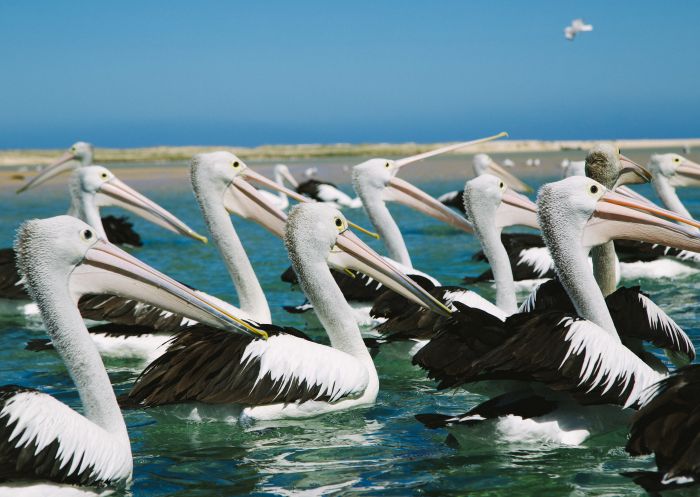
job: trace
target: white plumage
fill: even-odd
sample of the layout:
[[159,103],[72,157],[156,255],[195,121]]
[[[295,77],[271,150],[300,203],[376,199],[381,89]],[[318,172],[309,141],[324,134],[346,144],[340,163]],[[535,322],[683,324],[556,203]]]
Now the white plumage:
[[78,475],[91,468],[91,476],[98,481],[127,481],[131,479],[133,465],[128,440],[120,433],[115,435],[98,426],[59,401],[48,395],[38,392],[31,391],[18,393],[6,402],[0,414],[0,419],[6,418],[7,425],[17,423],[8,439],[17,447],[24,447],[33,443],[37,446],[35,455],[54,441],[58,441],[59,447],[56,457],[60,462],[60,468],[68,467],[68,475]]

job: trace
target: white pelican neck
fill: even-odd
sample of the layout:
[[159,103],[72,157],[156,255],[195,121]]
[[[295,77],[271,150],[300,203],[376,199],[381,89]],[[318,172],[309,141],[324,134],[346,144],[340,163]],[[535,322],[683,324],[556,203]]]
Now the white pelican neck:
[[242,244],[234,228],[232,221],[223,204],[223,193],[209,191],[204,182],[200,182],[194,173],[192,179],[192,186],[210,234],[226,266],[239,298],[240,309],[253,319],[262,323],[271,323],[271,315],[268,303],[253,268]]
[[362,203],[364,209],[375,229],[386,247],[388,257],[408,268],[413,268],[409,253],[399,228],[381,196],[386,185],[376,185],[369,176],[356,167],[353,171],[353,186]]

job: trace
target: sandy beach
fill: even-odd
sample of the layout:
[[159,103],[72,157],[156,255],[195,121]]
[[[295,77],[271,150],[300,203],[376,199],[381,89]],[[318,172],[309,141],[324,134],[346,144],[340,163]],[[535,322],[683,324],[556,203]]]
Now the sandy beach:
[[[469,148],[467,152],[449,154],[418,163],[402,170],[401,178],[418,183],[435,180],[462,180],[473,176],[472,157],[477,151],[486,151],[497,161],[502,162],[507,158],[515,162],[512,172],[525,179],[560,177],[562,159],[583,160],[587,149],[595,142],[591,141],[548,142],[544,141],[503,141]],[[251,149],[232,148],[247,164],[263,174],[272,176],[274,165],[281,162],[287,164],[295,177],[302,179],[307,169],[314,166],[317,170],[316,178],[342,185],[349,185],[351,178],[351,167],[369,158],[380,156],[395,158],[434,148],[442,144],[412,144],[390,145],[374,145],[332,146],[299,145],[294,147],[272,146]],[[95,156],[96,163],[107,165],[117,176],[133,186],[147,189],[167,185],[189,189],[189,175],[187,170],[191,156],[198,152],[227,149],[227,147],[166,147],[146,149],[96,149]],[[0,156],[7,161],[0,169],[0,195],[14,195],[14,191],[43,167],[61,155],[65,150],[42,150],[38,151],[0,151]],[[687,140],[631,140],[616,142],[627,156],[641,164],[647,164],[650,154],[665,152],[679,152],[693,160],[700,161],[700,139]],[[48,182],[48,187],[64,189],[67,175],[61,175]],[[527,166],[528,159],[539,159],[539,166]],[[683,147],[692,147],[686,155]]]
[[[96,147],[95,152],[95,160],[99,163],[173,162],[190,160],[193,154],[218,150],[228,150],[248,160],[269,159],[276,159],[280,160],[339,157],[397,157],[410,155],[426,151],[448,143],[412,143],[392,144],[388,143],[360,144],[329,144],[265,145],[257,147],[215,146],[162,146],[143,148],[127,148],[121,149]],[[503,139],[471,147],[467,150],[454,153],[466,155],[481,152],[497,154],[506,154],[535,153],[585,150],[602,141],[610,142],[622,149],[633,150],[676,149],[680,151],[685,147],[700,148],[700,138],[687,138],[685,139],[646,139],[567,141],[515,140]],[[9,149],[0,151],[0,166],[13,168],[48,164],[63,153],[65,149]]]

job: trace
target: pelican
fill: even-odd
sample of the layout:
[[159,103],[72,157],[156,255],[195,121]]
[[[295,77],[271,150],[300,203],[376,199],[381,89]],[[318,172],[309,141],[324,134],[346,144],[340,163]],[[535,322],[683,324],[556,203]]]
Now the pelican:
[[[309,200],[252,170],[242,160],[232,153],[222,151],[194,155],[191,162],[190,175],[193,190],[212,240],[225,264],[239,300],[239,308],[225,301],[218,301],[220,306],[236,316],[261,324],[271,324],[271,313],[266,297],[231,219],[231,213],[254,221],[278,236],[282,237],[287,216],[281,211],[268,203],[268,197],[263,196],[251,183],[256,183],[272,190],[278,190],[295,199]],[[95,339],[100,341],[102,354],[147,358],[150,362],[166,350],[162,346],[177,330],[197,324],[165,310],[109,295],[92,297],[80,304],[84,317],[101,321],[109,321],[115,325],[106,329],[97,329],[110,333],[95,335]],[[362,261],[340,252],[334,252],[329,258],[329,264],[340,271],[347,270],[362,271],[365,267]],[[114,331],[125,325],[139,325],[138,333],[115,337]]]
[[[289,205],[288,196],[282,191],[274,193],[264,190],[260,190],[260,194],[266,199],[267,203],[282,211],[288,210]],[[286,180],[294,189],[299,184],[291,174],[288,167],[283,164],[276,164],[273,169],[275,182],[279,185],[284,186]]]
[[[45,168],[36,176],[30,180],[17,190],[18,194],[38,186],[52,178],[62,173],[73,169],[77,167],[83,167],[93,165],[94,149],[92,144],[82,141],[78,141],[71,146],[62,156]],[[78,163],[76,167],[75,161]]]
[[[501,238],[510,258],[513,273],[519,287],[531,289],[543,281],[554,276],[554,268],[552,259],[540,236],[528,233],[504,233]],[[585,160],[588,175],[610,188],[619,188],[626,184],[648,182],[651,178],[650,173],[645,169],[620,153],[618,149],[606,144],[599,144],[590,149]],[[473,283],[491,281],[493,277],[491,270],[487,270],[478,276],[464,278],[465,283]],[[626,268],[624,263],[619,270],[605,272],[606,277],[615,274],[615,284],[619,279],[621,273],[625,274]],[[623,188],[621,192],[637,200],[643,198],[629,189]],[[472,256],[476,260],[485,260],[483,251]],[[606,259],[608,269],[610,264],[617,264]],[[629,271],[636,271],[633,267]]]
[[[618,240],[614,244],[614,249],[621,263],[620,267],[621,277],[628,279],[683,276],[698,273],[698,268],[689,263],[700,261],[700,255],[659,245],[654,245],[636,241]],[[700,184],[700,166],[676,154],[653,155],[647,166],[652,184],[666,208],[673,211],[686,218],[692,218],[676,195],[674,186]],[[567,172],[585,174],[602,182],[605,186],[610,187],[613,183],[617,184],[616,191],[636,200],[654,205],[651,201],[627,187],[619,185],[613,177],[606,173],[605,159],[594,163],[589,170],[583,172],[577,163],[572,162]],[[608,248],[594,249],[594,258],[596,250],[607,251],[608,266],[613,262],[613,245],[608,243]],[[610,275],[602,263],[597,266],[596,278],[602,281],[606,278],[597,271]],[[608,282],[607,287],[603,289],[605,296],[614,290],[614,283]]]
[[78,298],[86,292],[109,290],[181,313],[202,322],[224,327],[226,332],[261,333],[243,321],[220,310],[217,304],[197,294],[99,237],[91,226],[71,216],[61,216],[48,219],[27,221],[18,231],[16,246],[18,264],[29,293],[38,303],[46,329],[76,386],[84,408],[84,414],[80,414],[54,398],[37,390],[14,385],[3,386],[0,391],[0,493],[15,495],[43,481],[67,485],[126,487],[131,483],[133,466],[130,444],[126,426],[99,354],[89,336],[76,305]]
[[[71,196],[71,208],[69,212],[74,216],[90,224],[98,237],[107,240],[107,234],[102,224],[99,210],[100,206],[117,206],[133,213],[169,231],[206,243],[207,239],[197,233],[168,211],[119,180],[113,173],[103,166],[93,165],[79,168],[72,175],[69,189]],[[29,315],[39,312],[36,306],[28,303],[29,297],[22,287],[19,274],[15,265],[15,254],[12,248],[0,249],[0,299],[4,300],[3,304],[4,312],[14,314],[18,312]]]
[[339,250],[365,262],[364,272],[393,288],[410,301],[420,303],[444,315],[450,312],[414,282],[385,261],[348,230],[348,222],[340,211],[320,203],[302,203],[291,209],[283,237],[290,259],[305,293],[313,305],[330,340],[330,347],[315,343],[298,330],[271,325],[260,327],[270,335],[267,340],[247,338],[218,330],[188,330],[176,336],[165,353],[149,365],[123,400],[124,405],[147,407],[186,404],[171,411],[188,419],[205,419],[222,416],[227,419],[268,420],[290,418],[303,418],[371,405],[375,402],[379,387],[377,372],[349,307],[328,269],[328,260],[332,253]]
[[562,172],[562,178],[566,178],[572,176],[585,176],[585,161],[573,161],[566,159],[561,162]]
[[654,493],[697,485],[700,481],[700,365],[691,365],[676,371],[650,388],[644,406],[634,415],[626,450],[632,455],[654,454],[658,470],[626,473],[649,492]]
[[[486,154],[481,153],[474,155],[473,162],[473,167],[475,176],[479,176],[485,174],[489,174],[501,178],[508,187],[517,192],[526,193],[530,193],[534,190],[528,185],[512,174]],[[463,191],[455,190],[443,194],[436,198],[441,202],[464,213],[464,204],[462,199]]]
[[[474,292],[463,288],[452,286],[437,287],[431,290],[432,295],[453,308],[456,302],[478,308],[502,321],[517,311],[516,289],[506,251],[501,241],[501,232],[503,228],[514,223],[538,228],[535,204],[524,196],[510,189],[503,180],[490,174],[485,174],[466,182],[463,196],[466,213],[471,220],[476,234],[483,247],[486,257],[491,265],[496,285],[496,298],[495,305]],[[376,317],[388,319],[377,327],[383,341],[414,340],[424,340],[432,336],[435,323],[439,316],[423,312],[421,308],[403,302],[395,296],[387,293],[380,296],[376,301],[371,313]],[[416,351],[418,347],[413,347],[412,352]]]
[[[591,247],[606,243],[612,238],[638,239],[694,250],[700,249],[700,237],[691,229],[668,220],[697,225],[672,213],[615,193],[590,178],[572,177],[542,187],[538,196],[538,215],[545,239],[555,261],[557,273],[575,308],[575,313],[551,310],[515,314],[503,322],[479,310],[462,306],[414,358],[415,363],[428,370],[430,376],[439,380],[441,388],[476,382],[476,386],[490,387],[482,381],[495,379],[520,382],[517,391],[507,387],[505,393],[460,416],[428,415],[422,418],[430,427],[472,425],[484,419],[495,419],[498,431],[506,439],[548,440],[573,445],[581,443],[592,434],[612,429],[629,416],[628,408],[638,408],[644,401],[647,388],[665,376],[623,344],[618,328],[606,304],[587,259]],[[694,350],[689,339],[661,310],[646,299],[640,303],[658,338],[664,337],[665,346],[693,358]],[[626,312],[626,318],[635,334],[638,317]],[[456,429],[455,436],[465,436],[464,430]]]
[[[414,268],[406,246],[400,231],[386,205],[386,201],[396,201],[463,231],[471,233],[473,229],[470,223],[443,204],[406,181],[396,177],[400,169],[409,164],[438,155],[505,136],[505,132],[487,138],[449,145],[416,155],[396,160],[378,159],[371,159],[355,166],[353,170],[353,184],[366,212],[384,244],[388,255],[388,262],[429,288],[441,285],[436,279]],[[334,277],[347,299],[352,300],[360,324],[373,326],[382,322],[383,318],[370,315],[371,304],[384,290],[379,283],[365,276],[352,277],[342,274],[338,274]],[[291,312],[299,313],[308,312],[311,308],[307,302],[298,306],[286,308]],[[295,283],[294,273],[288,269],[282,276],[283,281]]]
[[339,189],[335,184],[319,180],[314,177],[317,172],[317,167],[311,167],[306,169],[305,173],[306,181],[299,183],[289,174],[285,177],[295,189],[297,193],[317,201],[327,203],[337,208],[341,208],[345,207],[354,209],[362,207],[361,199],[351,197]]
[[[87,142],[79,141],[74,144],[64,154],[17,190],[18,194],[34,188],[67,171],[78,168],[89,166],[93,164],[94,150],[93,145]],[[133,224],[124,216],[118,217],[110,215],[104,217],[101,224],[108,235],[108,239],[119,244],[125,244],[137,247],[142,245],[141,236],[133,230]],[[69,209],[68,215],[76,215],[73,211]]]
[[572,21],[570,25],[564,28],[564,33],[566,40],[573,41],[577,34],[584,32],[589,32],[593,31],[593,26],[590,24],[585,24],[583,19],[577,18]]

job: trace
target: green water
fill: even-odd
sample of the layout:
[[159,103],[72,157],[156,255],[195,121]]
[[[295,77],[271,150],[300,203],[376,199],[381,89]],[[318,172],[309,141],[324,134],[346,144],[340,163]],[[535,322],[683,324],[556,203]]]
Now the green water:
[[[382,352],[376,359],[381,388],[375,407],[303,421],[245,426],[220,423],[202,424],[157,420],[146,411],[125,411],[134,457],[134,482],[127,495],[305,495],[431,495],[536,496],[641,495],[645,494],[620,472],[654,467],[650,458],[630,458],[623,450],[627,429],[587,441],[583,446],[571,448],[545,444],[516,446],[499,443],[492,435],[475,436],[472,446],[455,449],[445,444],[446,431],[426,429],[414,419],[414,414],[426,412],[463,413],[482,399],[462,391],[436,393],[434,385],[397,350]],[[220,297],[236,301],[229,278],[213,247],[185,240],[136,220],[135,224],[146,245],[132,253],[174,277]],[[398,206],[391,207],[404,234],[416,268],[429,272],[445,284],[458,284],[462,276],[481,272],[485,267],[469,260],[478,247],[475,240]],[[23,345],[30,339],[45,336],[41,328],[19,319],[3,318],[0,322],[0,384],[15,383],[40,389],[79,409],[79,400],[60,360],[55,354],[26,352]],[[278,276],[289,265],[280,241],[252,223],[234,220],[271,304],[275,323],[303,327],[299,318],[285,313],[280,306],[301,302],[302,294],[291,292]],[[63,213],[67,204],[63,188],[50,188],[17,197],[8,190],[1,194],[0,243],[10,245],[15,227],[24,219]],[[697,348],[700,344],[695,308],[700,276],[678,280],[646,280],[638,282],[692,337]],[[205,231],[196,206],[185,180],[161,184],[155,180],[131,184],[176,214],[201,233]],[[117,394],[127,391],[142,366],[139,362],[107,360],[106,365]],[[419,185],[434,195],[463,185],[462,180],[424,182]],[[686,189],[683,196],[692,213],[700,214],[700,194]],[[368,224],[362,212],[349,211],[352,220]],[[493,297],[492,287],[485,285],[477,289],[486,297]],[[317,330],[309,333],[323,339]],[[649,194],[648,186],[638,190]]]

